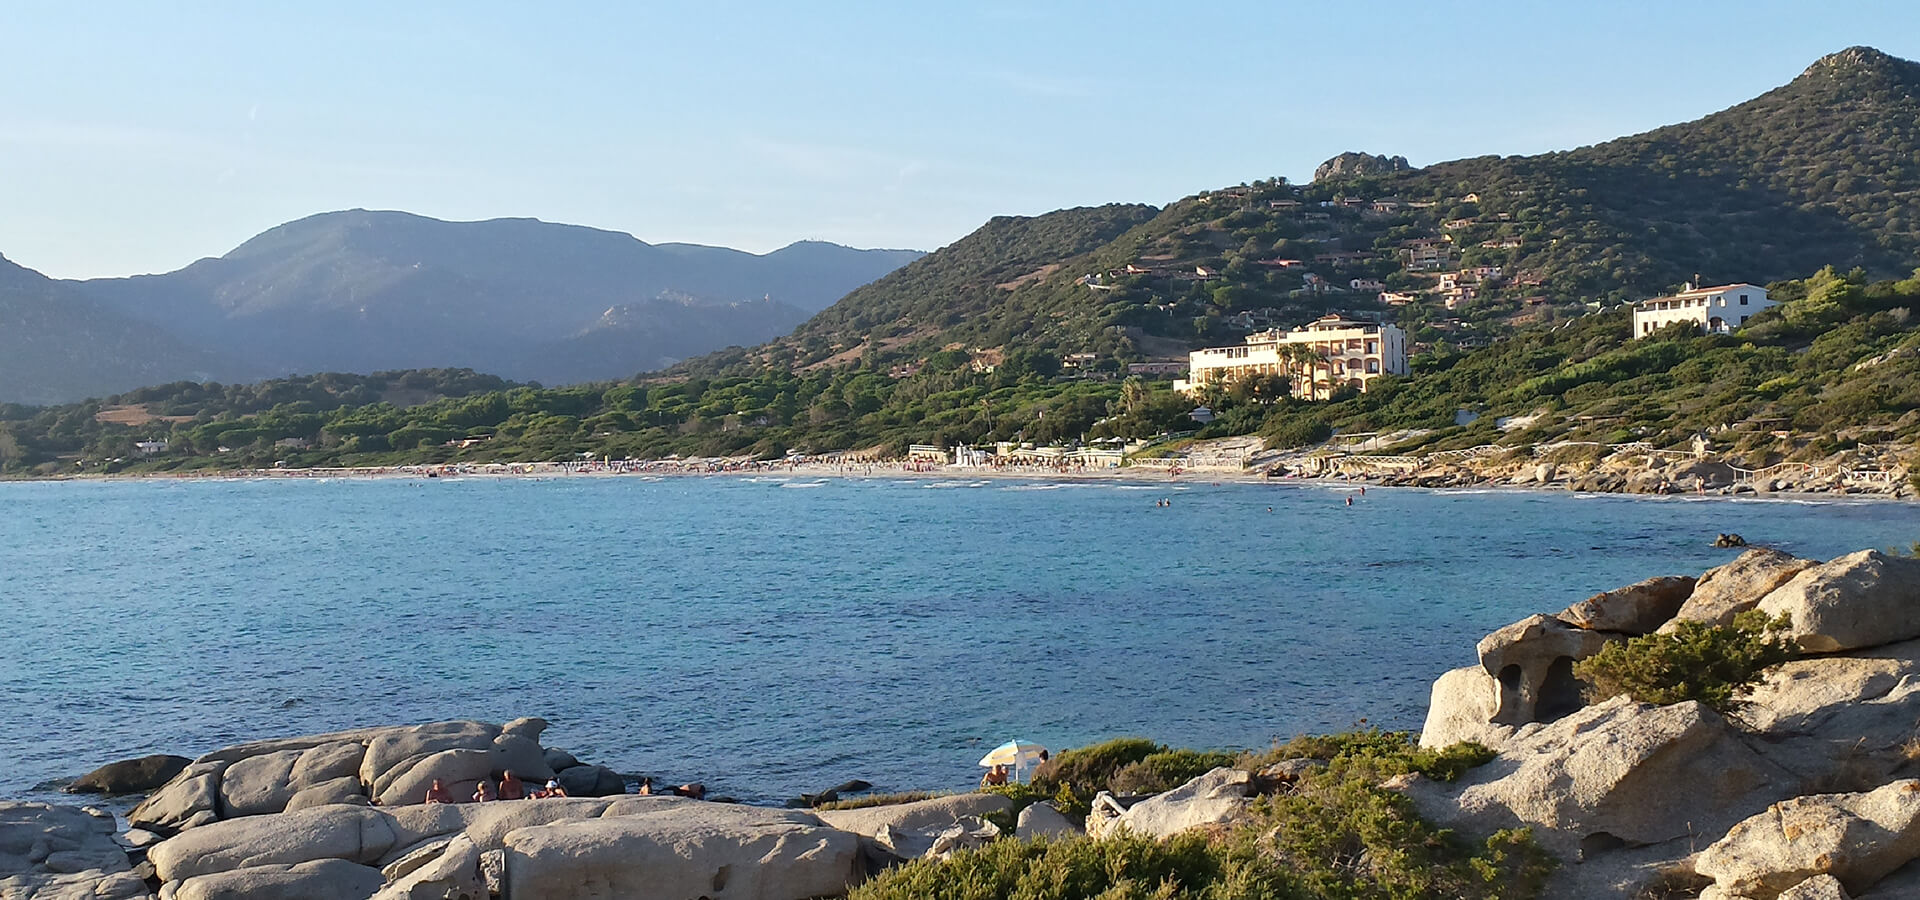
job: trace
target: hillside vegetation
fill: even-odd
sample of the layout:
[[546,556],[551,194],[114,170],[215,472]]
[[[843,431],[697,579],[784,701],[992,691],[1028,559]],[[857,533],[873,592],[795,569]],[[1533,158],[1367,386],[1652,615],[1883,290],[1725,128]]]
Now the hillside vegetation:
[[971,236],[845,298],[786,337],[753,351],[734,351],[694,361],[680,372],[745,375],[757,368],[908,367],[936,352],[964,349],[985,366],[1010,347],[1097,355],[1107,365],[1179,356],[1191,347],[1235,342],[1251,330],[1298,325],[1330,311],[1377,316],[1408,328],[1418,345],[1478,344],[1531,327],[1559,325],[1603,306],[1660,295],[1690,280],[1763,283],[1802,276],[1828,264],[1899,278],[1920,259],[1920,66],[1867,48],[1853,48],[1818,60],[1794,81],[1750,101],[1699,119],[1579,149],[1531,156],[1473,158],[1412,169],[1384,159],[1345,154],[1323,167],[1324,178],[1302,187],[1274,179],[1202,193],[1153,211],[1141,206],[1069,210],[1031,219],[996,219]]
[[[737,455],[777,458],[792,450],[814,453],[868,449],[897,456],[911,443],[1068,442],[1112,436],[1138,438],[1196,427],[1187,416],[1196,402],[1161,382],[1088,380],[1061,376],[1057,357],[1038,351],[1010,352],[992,373],[973,371],[964,352],[935,353],[917,375],[895,378],[869,370],[822,370],[538,389],[462,372],[313,377],[242,387],[180,383],[61,408],[0,407],[0,471],[20,474],[248,467],[282,461],[295,466],[514,461]],[[1392,453],[1567,438],[1684,447],[1698,434],[1753,465],[1815,459],[1865,443],[1920,442],[1920,278],[1869,283],[1863,274],[1826,271],[1773,287],[1785,302],[1731,336],[1699,336],[1682,327],[1630,342],[1625,310],[1592,314],[1554,328],[1530,329],[1479,349],[1436,348],[1409,377],[1378,380],[1372,391],[1318,403],[1294,400],[1245,384],[1200,398],[1219,414],[1200,436],[1260,433],[1280,447],[1311,443],[1333,432],[1421,430]],[[168,452],[144,459],[131,453],[139,440],[169,440]],[[1501,429],[1500,417],[1536,415],[1526,428]],[[1482,414],[1468,425],[1454,424],[1461,409]]]

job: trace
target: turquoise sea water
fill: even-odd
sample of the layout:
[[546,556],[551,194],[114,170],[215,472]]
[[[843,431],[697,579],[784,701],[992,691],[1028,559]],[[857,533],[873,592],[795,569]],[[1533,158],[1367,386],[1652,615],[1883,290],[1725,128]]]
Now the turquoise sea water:
[[624,772],[706,782],[713,792],[766,802],[862,777],[887,790],[970,786],[983,751],[1015,736],[1058,748],[1131,733],[1191,746],[1242,747],[1357,723],[1418,728],[1431,678],[1474,660],[1473,642],[1498,625],[1657,573],[1695,573],[1735,555],[1708,545],[1723,530],[1813,557],[1920,540],[1920,507],[1880,502],[1770,502],[1374,489],[1348,509],[1345,490],[1303,486],[706,478],[669,479],[236,481],[0,484],[0,607],[11,634],[0,660],[0,796],[31,794],[34,785],[149,751],[195,755],[231,742],[373,724],[543,715],[554,723],[545,741]]

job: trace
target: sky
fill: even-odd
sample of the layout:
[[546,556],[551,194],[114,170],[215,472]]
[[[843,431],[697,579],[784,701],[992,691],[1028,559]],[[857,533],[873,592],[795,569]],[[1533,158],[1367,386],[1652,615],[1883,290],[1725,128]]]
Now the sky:
[[10,0],[0,12],[0,256],[59,278],[166,272],[226,251],[271,226],[326,210],[399,209],[455,221],[516,216],[626,231],[648,242],[687,241],[765,252],[804,238],[868,247],[937,249],[994,217],[1113,202],[1167,203],[1199,191],[1280,175],[1304,183],[1320,161],[1345,150],[1404,155],[1416,165],[1469,156],[1568,149],[1715,112],[1789,81],[1819,56],[1861,43],[1907,59],[1920,58],[1920,4],[1881,2],[1369,2],[779,2],[333,2],[311,3]]

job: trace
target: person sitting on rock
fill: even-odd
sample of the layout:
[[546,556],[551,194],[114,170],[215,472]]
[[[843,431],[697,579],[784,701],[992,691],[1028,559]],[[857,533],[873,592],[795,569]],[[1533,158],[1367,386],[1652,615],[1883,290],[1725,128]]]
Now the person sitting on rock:
[[504,771],[498,790],[498,799],[505,800],[519,800],[527,798],[527,791],[524,782],[515,775],[512,770]]
[[443,784],[440,779],[434,779],[427,791],[423,802],[429,804],[441,803],[450,804],[455,802],[453,797]]
[[473,797],[474,802],[486,802],[498,799],[491,779],[484,778],[479,781]]
[[984,774],[981,783],[981,787],[992,786],[1001,786],[1008,784],[1008,771],[1005,765],[995,765]]
[[568,795],[564,788],[555,780],[549,779],[542,790],[536,796],[543,798],[566,798]]
[[653,779],[649,776],[644,776],[640,778],[637,789],[638,795],[650,795],[654,794]]

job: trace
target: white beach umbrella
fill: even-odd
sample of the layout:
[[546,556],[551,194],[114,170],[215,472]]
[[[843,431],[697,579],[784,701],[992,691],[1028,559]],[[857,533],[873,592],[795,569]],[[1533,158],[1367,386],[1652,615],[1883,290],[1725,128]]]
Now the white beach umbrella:
[[983,767],[1002,766],[1025,767],[1039,762],[1040,754],[1046,750],[1040,745],[1019,740],[1012,740],[994,749],[981,759],[978,765]]

